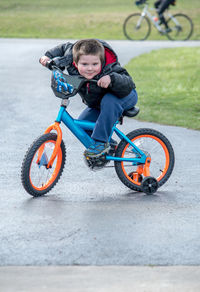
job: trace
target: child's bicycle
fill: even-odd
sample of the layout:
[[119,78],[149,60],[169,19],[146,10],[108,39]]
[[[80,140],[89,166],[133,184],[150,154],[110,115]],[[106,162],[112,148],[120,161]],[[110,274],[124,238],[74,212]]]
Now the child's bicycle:
[[[52,70],[52,81],[51,86],[55,95],[62,99],[60,108],[55,123],[48,127],[42,136],[36,139],[29,148],[24,158],[22,166],[21,175],[22,184],[27,192],[34,197],[42,196],[51,190],[55,185],[59,179],[64,168],[66,156],[66,152],[64,143],[62,139],[62,132],[60,126],[61,121],[69,129],[87,149],[95,141],[88,135],[86,131],[94,129],[95,123],[89,121],[73,119],[66,109],[69,103],[69,98],[77,94],[82,85],[86,82],[98,82],[94,80],[87,80],[80,76],[70,76],[65,74],[50,61],[46,66]],[[147,194],[152,194],[167,181],[171,174],[174,166],[174,151],[168,139],[161,133],[153,129],[143,128],[135,130],[126,135],[117,128],[118,124],[122,123],[123,116],[132,117],[136,116],[139,112],[139,108],[136,107],[124,112],[122,117],[114,124],[109,140],[110,141],[114,132],[121,140],[118,145],[110,148],[109,153],[103,155],[97,158],[84,157],[86,163],[91,170],[99,169],[106,166],[109,161],[114,161],[114,166],[119,179],[129,188],[135,191],[141,191]]]
[[135,2],[137,6],[142,8],[141,13],[135,13],[128,16],[125,20],[123,26],[123,31],[126,38],[130,40],[146,40],[149,36],[151,32],[151,24],[157,29],[159,33],[166,36],[170,40],[176,40],[183,41],[188,40],[191,36],[193,32],[193,23],[189,16],[184,14],[180,13],[173,15],[169,13],[169,11],[165,12],[165,16],[167,20],[167,23],[169,27],[169,32],[166,32],[165,28],[159,23],[159,19],[156,15],[156,8],[150,8],[146,0],[141,0]]

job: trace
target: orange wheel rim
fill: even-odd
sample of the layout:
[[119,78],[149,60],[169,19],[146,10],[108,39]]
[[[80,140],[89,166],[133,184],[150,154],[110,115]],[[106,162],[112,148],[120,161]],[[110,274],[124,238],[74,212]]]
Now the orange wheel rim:
[[[38,191],[42,191],[45,190],[54,182],[58,175],[62,164],[62,151],[60,146],[56,157],[57,161],[55,161],[56,165],[54,170],[51,176],[47,182],[40,187],[34,186],[36,185],[32,182],[31,175],[31,166],[30,168],[29,176],[30,182],[33,188]],[[55,146],[56,141],[52,140],[47,140],[49,141],[44,142],[39,148],[35,154],[31,162],[31,165],[32,165],[36,155],[41,148],[41,146],[44,150],[46,142],[47,143],[53,143]]]
[[[138,139],[143,138],[150,138],[157,141],[161,146],[164,151],[165,157],[165,164],[163,170],[162,170],[160,175],[156,178],[158,182],[165,176],[169,167],[170,160],[169,157],[169,152],[165,144],[162,140],[157,137],[151,135],[145,134],[147,135],[141,135],[136,137],[131,140],[133,142]],[[139,183],[133,176],[133,179],[128,175],[124,167],[124,163],[122,160],[121,165],[122,169],[124,174],[128,180],[137,185],[141,185],[140,181]],[[130,144],[127,144],[122,153],[122,156],[120,157],[124,157],[125,153],[127,149]],[[141,174],[141,165],[138,166]]]

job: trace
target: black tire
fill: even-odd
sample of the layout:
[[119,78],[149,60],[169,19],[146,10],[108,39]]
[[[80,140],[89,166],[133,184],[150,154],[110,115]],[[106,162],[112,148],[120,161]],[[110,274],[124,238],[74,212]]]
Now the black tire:
[[[167,34],[168,39],[172,40],[176,40],[185,41],[189,39],[192,35],[193,31],[193,23],[192,21],[187,15],[179,13],[172,16],[172,18],[169,18],[167,22],[167,23],[169,27],[172,31]],[[176,20],[180,25],[180,26],[176,24],[173,20],[174,17]]]
[[[175,160],[174,153],[173,149],[170,142],[164,135],[159,132],[155,130],[151,129],[141,128],[143,129],[138,129],[131,132],[126,136],[133,141],[136,146],[146,153],[148,152],[151,158],[150,169],[150,176],[154,177],[158,182],[158,187],[161,187],[169,178],[173,170]],[[117,174],[119,178],[127,187],[136,191],[142,191],[141,185],[142,185],[141,173],[138,172],[138,167],[142,169],[143,165],[137,166],[139,165],[133,166],[132,163],[115,161],[115,169]],[[135,157],[135,154],[127,147],[131,145],[124,140],[122,140],[119,144],[115,154],[116,157]],[[151,146],[154,150],[149,149]]]
[[[125,20],[123,26],[123,32],[126,38],[130,40],[146,40],[150,34],[151,30],[151,24],[149,20],[146,16],[141,16],[141,14],[140,13],[136,13],[128,16]],[[141,21],[140,25],[139,26],[139,21]]]
[[[64,167],[66,156],[66,152],[64,143],[62,140],[58,154],[51,168],[47,169],[46,167],[47,163],[45,163],[45,158],[48,163],[48,159],[50,158],[54,148],[57,137],[56,133],[49,133],[41,136],[34,141],[28,150],[25,156],[22,164],[21,173],[21,178],[22,184],[26,191],[31,195],[35,197],[41,196],[45,194],[51,190],[55,185],[59,179],[62,173]],[[37,162],[38,158],[37,153],[38,155],[39,148],[45,146],[47,147],[42,150],[42,156],[39,162]]]

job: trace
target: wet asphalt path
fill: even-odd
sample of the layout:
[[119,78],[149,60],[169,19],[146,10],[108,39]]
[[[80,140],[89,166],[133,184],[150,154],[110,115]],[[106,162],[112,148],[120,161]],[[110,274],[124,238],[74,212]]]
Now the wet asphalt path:
[[[0,106],[1,110],[0,177],[0,265],[181,265],[200,265],[200,259],[200,180],[200,132],[177,127],[172,127],[140,122],[127,118],[122,128],[126,133],[140,127],[151,127],[164,133],[171,141],[175,150],[176,163],[172,178],[153,196],[148,196],[128,190],[118,179],[113,168],[109,168],[96,172],[91,172],[84,163],[82,157],[83,148],[68,131],[62,127],[64,139],[67,150],[67,160],[64,172],[58,184],[47,196],[36,199],[28,195],[22,187],[20,180],[20,169],[25,152],[34,139],[38,136],[55,120],[60,102],[53,94],[50,88],[50,73],[38,64],[39,57],[48,49],[61,42],[57,40],[30,40],[0,39]],[[182,43],[168,42],[144,42],[110,41],[111,45],[115,48],[123,65],[133,57],[145,52],[163,47],[186,46],[199,46],[200,42],[186,42]],[[77,96],[71,102],[69,110],[75,118],[84,107]]]

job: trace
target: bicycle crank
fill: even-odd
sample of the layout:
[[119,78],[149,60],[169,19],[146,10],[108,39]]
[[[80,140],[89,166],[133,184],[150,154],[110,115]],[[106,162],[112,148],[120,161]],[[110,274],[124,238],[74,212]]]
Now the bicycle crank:
[[84,160],[87,166],[92,170],[99,170],[103,168],[109,161],[110,160],[106,160],[105,155],[100,155],[102,156],[95,158],[97,157],[92,158],[84,155]]

